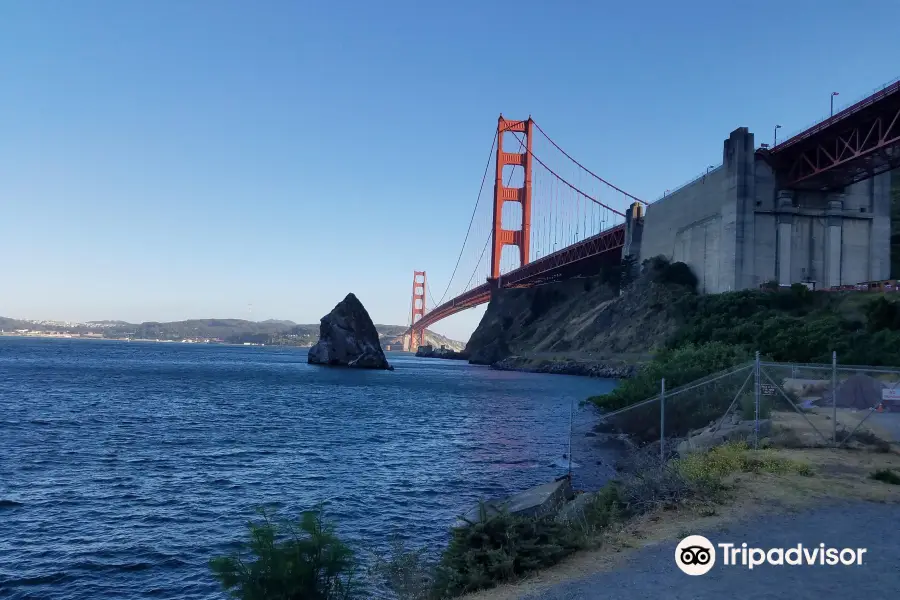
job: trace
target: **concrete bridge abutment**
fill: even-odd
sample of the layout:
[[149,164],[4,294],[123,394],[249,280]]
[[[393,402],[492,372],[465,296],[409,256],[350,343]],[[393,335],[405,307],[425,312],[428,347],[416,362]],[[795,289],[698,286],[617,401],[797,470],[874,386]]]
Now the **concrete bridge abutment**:
[[805,283],[817,289],[890,278],[890,230],[891,172],[883,173],[837,190],[823,191],[780,189],[775,173],[762,154],[756,152],[753,134],[746,128],[738,128],[723,142],[723,164],[650,205],[646,208],[638,254],[640,261],[659,255],[687,263],[698,277],[700,292],[714,293],[759,287],[763,282],[776,281],[782,285]]

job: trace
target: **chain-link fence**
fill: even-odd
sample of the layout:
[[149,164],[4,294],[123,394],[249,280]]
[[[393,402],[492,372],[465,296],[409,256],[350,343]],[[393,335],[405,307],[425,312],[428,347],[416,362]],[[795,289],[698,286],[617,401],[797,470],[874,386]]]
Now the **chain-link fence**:
[[840,365],[836,354],[831,364],[794,364],[763,361],[758,357],[752,362],[719,372],[673,389],[667,389],[665,379],[660,380],[658,394],[636,404],[601,415],[598,429],[610,433],[622,433],[627,440],[643,446],[658,445],[660,457],[710,448],[726,441],[743,440],[756,448],[770,443],[788,447],[808,447],[862,445],[884,445],[900,441],[900,369]]
[[764,386],[762,392],[775,397],[775,407],[779,409],[789,405],[793,412],[775,412],[774,421],[786,445],[813,446],[880,445],[900,441],[900,369],[880,367],[840,365],[835,352],[832,364],[792,364],[760,362],[760,371]]

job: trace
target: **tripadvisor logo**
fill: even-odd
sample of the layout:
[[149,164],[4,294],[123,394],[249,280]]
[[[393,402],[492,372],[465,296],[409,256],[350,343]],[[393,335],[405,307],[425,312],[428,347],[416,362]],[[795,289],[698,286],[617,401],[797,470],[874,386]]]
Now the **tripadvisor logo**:
[[675,550],[675,563],[684,573],[694,576],[706,574],[712,569],[716,562],[718,548],[722,566],[741,566],[749,569],[766,564],[776,566],[859,566],[863,564],[863,557],[868,550],[864,548],[842,548],[826,547],[824,543],[808,547],[801,544],[787,548],[772,548],[768,549],[748,547],[748,544],[720,543],[714,545],[709,539],[698,535],[691,535],[680,541]]
[[675,560],[677,565],[684,573],[694,576],[706,574],[715,565],[716,559],[715,549],[712,543],[705,536],[692,535],[683,539],[677,546],[675,552]]

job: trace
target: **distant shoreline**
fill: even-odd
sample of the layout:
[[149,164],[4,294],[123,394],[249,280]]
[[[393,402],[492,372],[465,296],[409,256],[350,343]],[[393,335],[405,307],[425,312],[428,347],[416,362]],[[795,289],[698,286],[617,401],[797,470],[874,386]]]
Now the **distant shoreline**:
[[125,342],[141,342],[158,343],[204,345],[235,346],[254,346],[277,347],[287,347],[307,349],[311,346],[298,346],[287,344],[236,343],[217,341],[172,340],[158,339],[130,338],[115,338],[93,335],[46,333],[32,333],[26,334],[6,332],[0,332],[0,337],[24,339],[49,339],[72,340],[110,341]]
[[[136,343],[155,343],[178,344],[206,346],[253,347],[288,348],[292,348],[308,350],[311,346],[304,346],[285,344],[238,343],[219,341],[196,341],[126,338],[113,338],[91,335],[45,333],[37,334],[26,334],[7,332],[0,332],[0,338],[31,339],[81,340],[88,341],[102,341]],[[390,349],[384,352],[413,354],[407,351]]]

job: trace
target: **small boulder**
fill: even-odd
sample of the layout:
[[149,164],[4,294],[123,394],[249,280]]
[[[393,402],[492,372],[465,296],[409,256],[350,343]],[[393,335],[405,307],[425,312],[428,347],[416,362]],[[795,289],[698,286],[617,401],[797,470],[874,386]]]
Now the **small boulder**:
[[321,319],[319,340],[308,352],[308,364],[315,364],[352,367],[357,368],[394,370],[387,361],[381,346],[378,333],[365,308],[351,292],[327,315]]
[[[705,451],[732,441],[752,439],[755,434],[756,425],[754,420],[743,420],[739,418],[735,421],[726,416],[721,421],[718,428],[715,423],[711,426],[700,431],[691,433],[688,437],[677,444],[677,453],[682,456],[695,451]],[[764,437],[771,435],[771,419],[759,419],[759,436]]]

